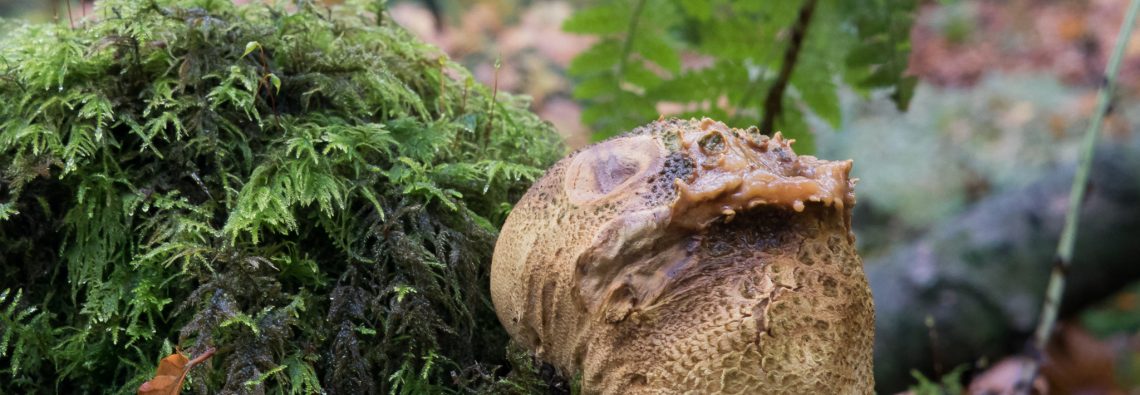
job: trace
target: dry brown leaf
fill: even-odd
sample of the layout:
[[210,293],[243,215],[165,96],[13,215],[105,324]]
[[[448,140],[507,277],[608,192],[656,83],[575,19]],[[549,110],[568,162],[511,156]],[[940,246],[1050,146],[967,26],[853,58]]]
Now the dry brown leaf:
[[[1031,360],[1024,357],[1009,357],[1002,360],[974,378],[968,388],[967,393],[973,395],[1011,395],[1016,394],[1015,385],[1020,378],[1023,371]],[[1050,392],[1045,378],[1037,377],[1033,384],[1033,394],[1049,394]]]
[[[1128,393],[1116,379],[1117,361],[1120,352],[1135,352],[1124,337],[1097,339],[1077,324],[1061,323],[1046,349],[1044,363],[1034,386],[1037,393],[1071,394],[1123,395]],[[1015,385],[1029,361],[1027,357],[1008,357],[975,377],[969,388],[969,394],[1013,394]]]
[[1123,342],[1112,339],[1101,340],[1094,337],[1078,325],[1062,324],[1047,348],[1047,357],[1041,371],[1058,394],[1089,394],[1122,395],[1128,392],[1121,388],[1115,377],[1118,350],[1126,348]]
[[181,390],[182,384],[189,370],[195,365],[211,357],[216,350],[212,347],[193,359],[189,359],[180,352],[176,352],[162,359],[159,363],[158,369],[154,378],[142,384],[138,390],[138,395],[178,395]]

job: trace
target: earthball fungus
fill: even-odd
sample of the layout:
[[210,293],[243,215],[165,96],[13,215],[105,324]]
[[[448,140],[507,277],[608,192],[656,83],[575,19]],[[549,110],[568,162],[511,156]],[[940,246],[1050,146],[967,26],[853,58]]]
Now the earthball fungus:
[[521,199],[506,220],[494,252],[490,287],[497,314],[513,338],[568,376],[580,375],[583,394],[646,394],[669,393],[724,394],[794,393],[872,394],[873,303],[850,228],[854,181],[848,178],[852,161],[823,161],[810,156],[797,156],[779,132],[773,138],[708,119],[659,121],[586,148],[558,162]]

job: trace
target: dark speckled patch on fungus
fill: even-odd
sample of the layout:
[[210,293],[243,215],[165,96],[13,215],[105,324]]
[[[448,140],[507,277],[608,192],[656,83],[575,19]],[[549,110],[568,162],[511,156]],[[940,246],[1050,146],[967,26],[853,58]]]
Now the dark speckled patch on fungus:
[[849,161],[825,161],[797,154],[779,133],[769,138],[706,119],[659,121],[582,150],[558,163],[531,188],[508,218],[496,247],[492,269],[492,295],[498,315],[514,339],[567,375],[581,374],[583,394],[626,394],[689,393],[710,394],[807,393],[872,393],[871,353],[874,317],[871,298],[850,231],[850,212],[855,202]]

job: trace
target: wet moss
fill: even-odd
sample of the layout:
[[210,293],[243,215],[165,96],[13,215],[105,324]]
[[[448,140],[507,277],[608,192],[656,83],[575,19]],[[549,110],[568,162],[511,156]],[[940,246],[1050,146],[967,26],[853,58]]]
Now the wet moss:
[[0,393],[132,391],[152,373],[159,359],[179,348],[192,355],[216,346],[216,357],[191,373],[189,385],[206,393],[362,393],[525,392],[544,386],[535,367],[507,354],[507,337],[491,310],[486,283],[493,243],[510,206],[563,150],[550,126],[528,111],[526,100],[475,84],[467,71],[396,26],[381,10],[364,4],[329,8],[305,0],[285,7],[202,0],[100,1],[91,19],[77,24],[19,25],[0,39],[0,289],[0,358]]

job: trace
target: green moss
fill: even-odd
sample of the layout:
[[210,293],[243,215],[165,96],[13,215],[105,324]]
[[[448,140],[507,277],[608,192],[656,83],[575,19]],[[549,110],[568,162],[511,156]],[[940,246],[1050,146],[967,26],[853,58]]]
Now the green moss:
[[212,362],[192,371],[189,385],[200,390],[246,393],[423,393],[534,390],[533,366],[508,373],[507,336],[497,322],[488,298],[487,275],[494,238],[511,204],[563,150],[550,126],[526,110],[526,101],[473,83],[469,73],[364,5],[328,9],[305,1],[292,8],[265,5],[235,6],[228,1],[154,1],[110,0],[99,2],[93,20],[79,24],[19,25],[0,39],[0,290],[11,290],[0,296],[0,393],[132,391],[153,373],[158,360],[179,346],[191,355],[216,346]]

